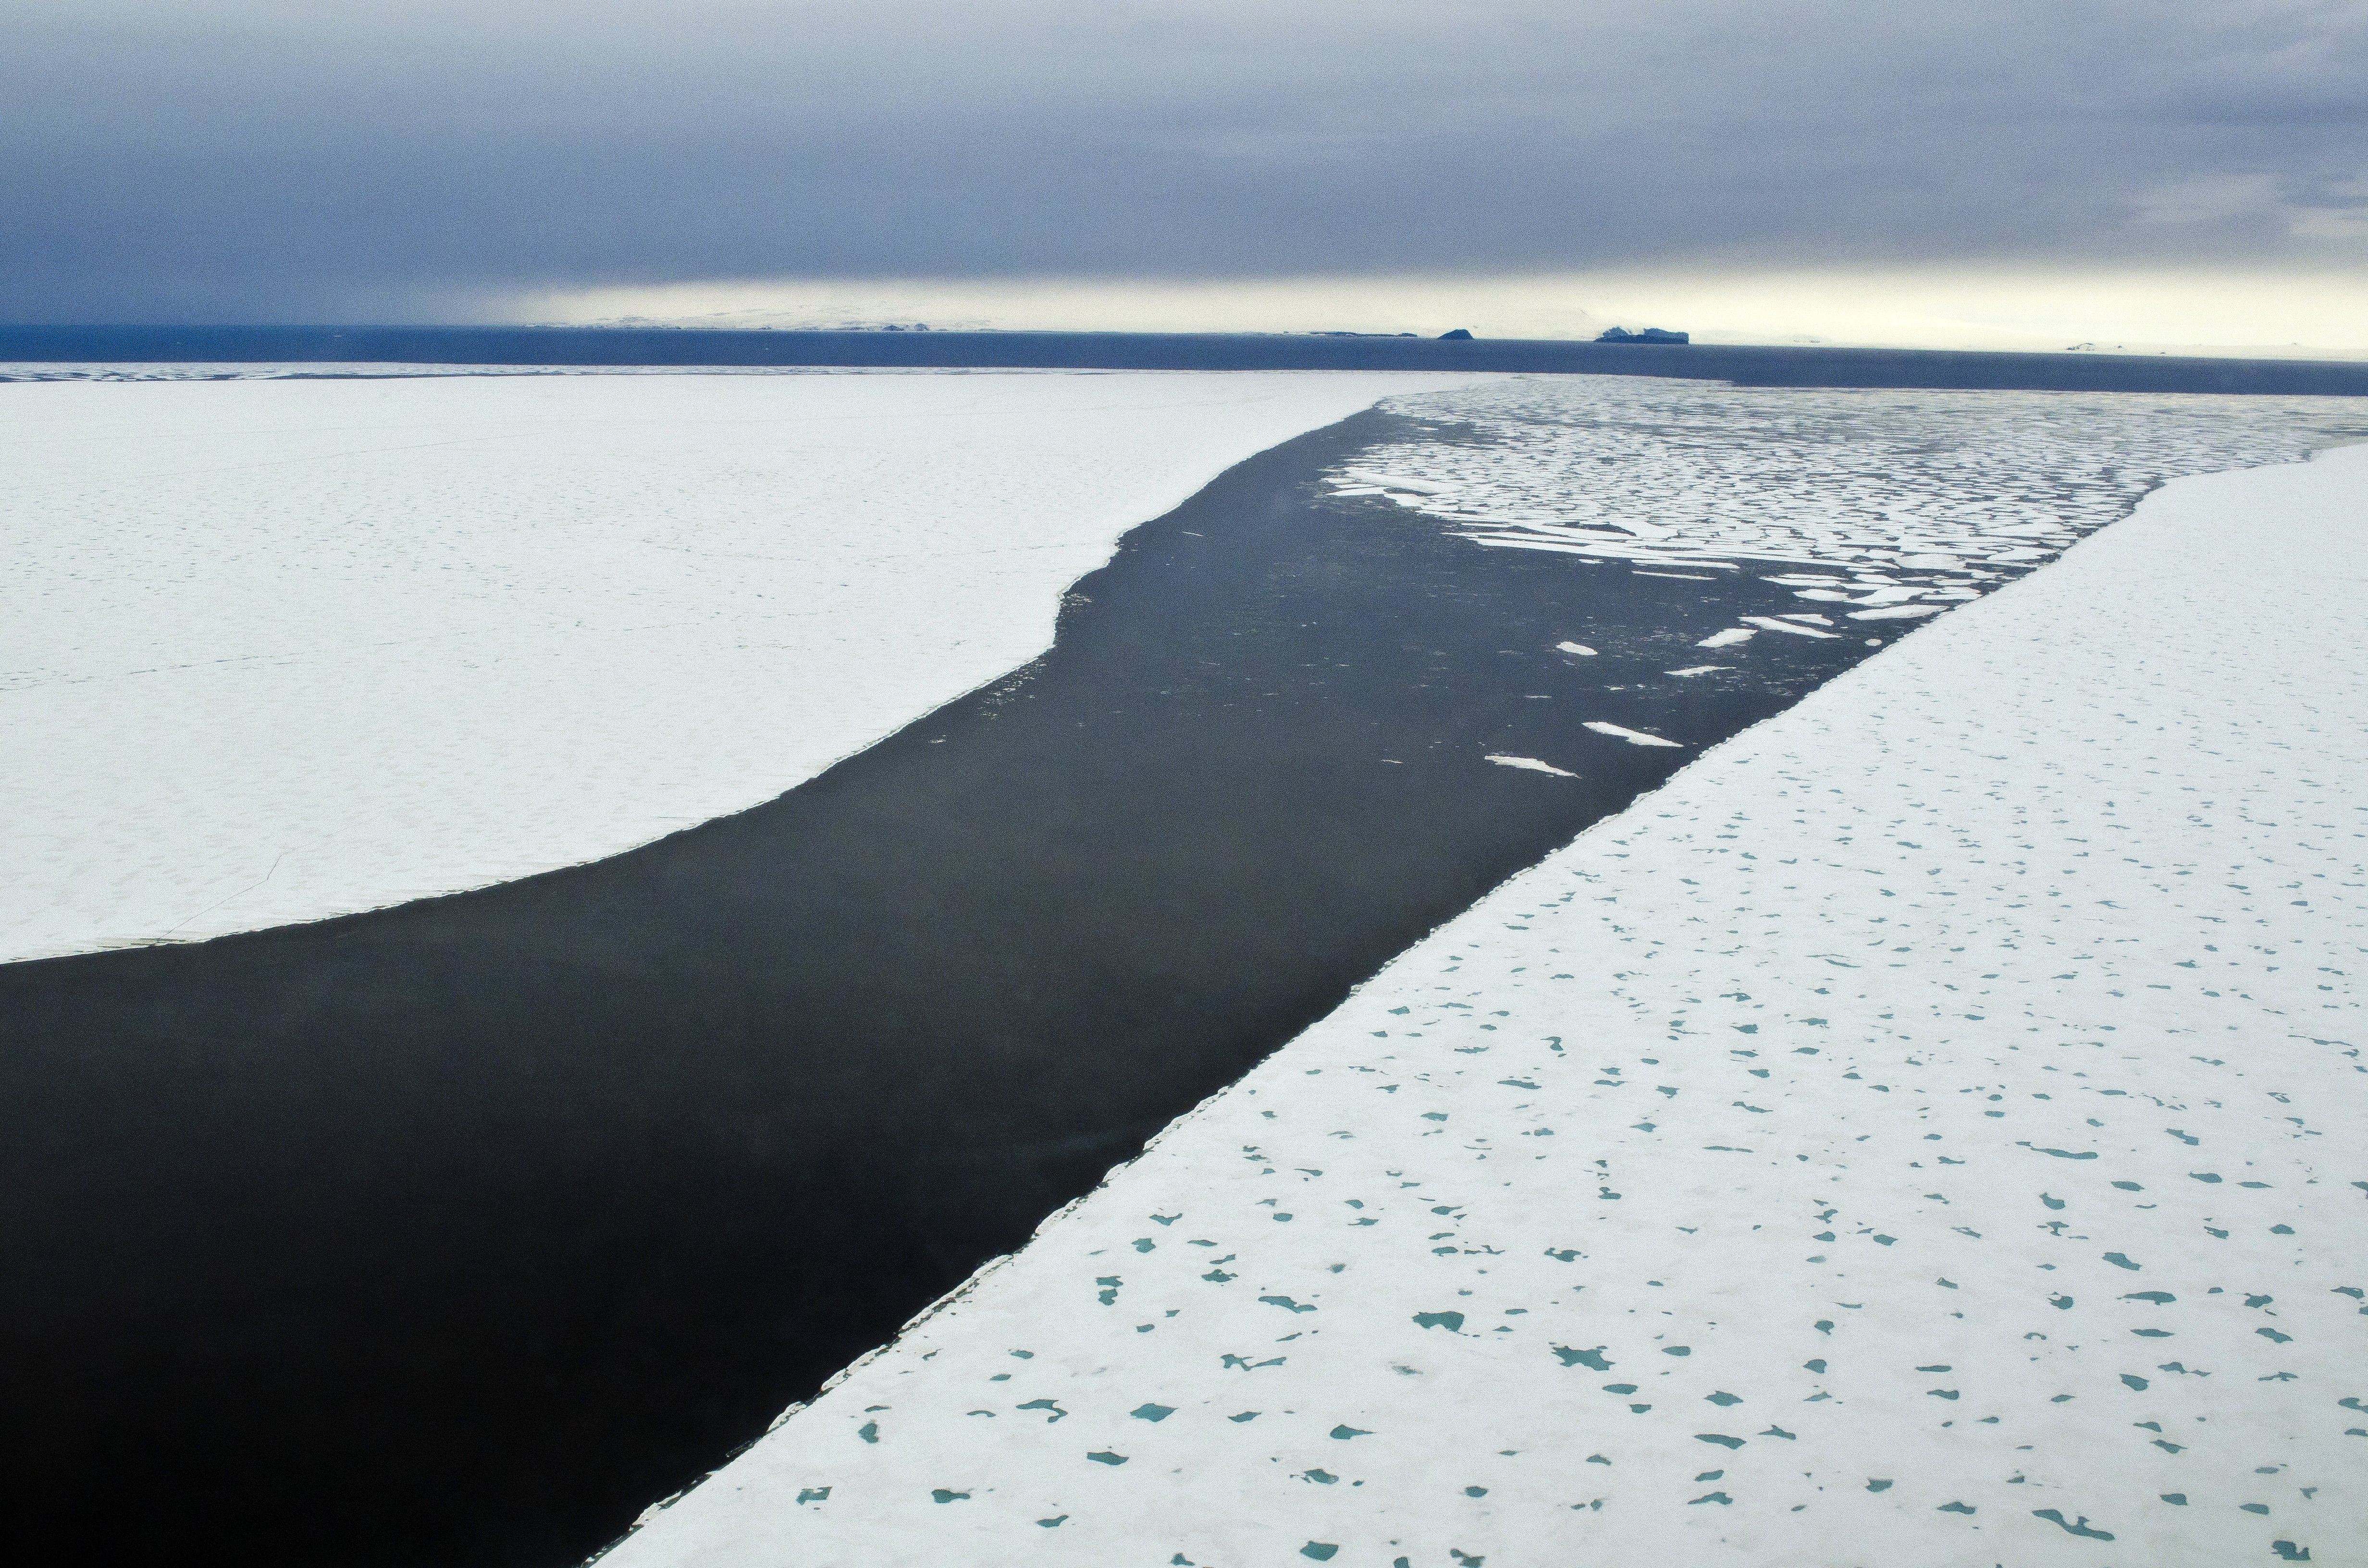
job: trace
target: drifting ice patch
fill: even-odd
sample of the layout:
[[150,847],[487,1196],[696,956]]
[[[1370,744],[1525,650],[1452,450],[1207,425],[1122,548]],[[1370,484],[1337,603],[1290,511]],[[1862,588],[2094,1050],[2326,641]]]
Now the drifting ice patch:
[[1577,655],[1596,656],[1598,650],[1567,640],[1555,644],[1556,651]]
[[1583,727],[1595,733],[1622,739],[1633,744],[1646,746],[1678,747],[1678,743],[1608,722],[1587,722]]
[[1738,627],[1726,629],[1697,642],[1696,647],[1715,648],[1735,645],[1750,641],[1757,633],[1748,628]]
[[1827,638],[1835,637],[1836,633],[1799,624],[1788,619],[1764,616],[1746,616],[1741,619],[1748,624],[1764,630],[1778,631],[1808,637]]
[[1855,620],[1865,620],[1919,618],[1942,613],[1947,607],[1936,605],[1891,605],[1883,608],[1849,612],[1849,618]]
[[1578,775],[1557,767],[1538,759],[1504,754],[1490,754],[1485,758],[1489,762],[1505,767],[1537,771],[1559,777],[1577,778]]

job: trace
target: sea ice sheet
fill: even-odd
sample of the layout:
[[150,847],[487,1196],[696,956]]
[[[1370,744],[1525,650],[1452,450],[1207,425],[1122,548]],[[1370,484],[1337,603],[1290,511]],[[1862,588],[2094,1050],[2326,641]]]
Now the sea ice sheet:
[[1910,636],[1704,758],[1453,921],[1070,1210],[613,1551],[613,1568],[837,1567],[894,1562],[1429,1568],[1668,1561],[1754,1568],[2368,1562],[2368,1074],[2356,978],[2368,941],[2368,653],[2351,634],[2368,567],[2368,447],[2310,462],[2176,482],[2057,563]]
[[8,567],[0,654],[0,960],[214,935],[375,907],[590,860],[773,797],[931,709],[1026,662],[1048,645],[1062,589],[1102,562],[1123,530],[1167,510],[1239,459],[1399,392],[1474,384],[1474,377],[1344,373],[612,373],[359,367],[380,379],[316,379],[357,367],[0,367],[0,449],[11,479],[0,519]]

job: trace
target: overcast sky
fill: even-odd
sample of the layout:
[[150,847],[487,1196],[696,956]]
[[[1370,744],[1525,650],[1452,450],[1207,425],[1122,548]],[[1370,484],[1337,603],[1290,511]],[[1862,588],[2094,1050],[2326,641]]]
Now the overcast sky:
[[754,278],[1227,279],[1350,274],[1515,274],[1663,266],[1853,268],[1921,263],[2368,267],[2368,0],[9,0],[0,65],[0,316],[19,321],[457,320],[523,293]]

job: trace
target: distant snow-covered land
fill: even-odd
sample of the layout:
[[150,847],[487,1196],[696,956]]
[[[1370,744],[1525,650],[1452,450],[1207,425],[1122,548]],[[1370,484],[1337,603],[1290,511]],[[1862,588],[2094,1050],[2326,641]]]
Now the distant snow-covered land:
[[615,1568],[910,1562],[1224,1565],[1308,1561],[1400,1568],[1667,1561],[1758,1567],[2368,1562],[2368,1064],[2361,1054],[2368,659],[2353,631],[2368,556],[2368,448],[2298,464],[2178,481],[2049,567],[1945,617],[1727,744],[1466,913],[983,1276],[612,1552]]
[[367,909],[589,860],[769,798],[1047,646],[1062,589],[1102,562],[1123,530],[1171,508],[1234,461],[1399,392],[1468,385],[1486,378],[1358,373],[581,373],[547,368],[246,366],[0,367],[8,493],[0,508],[9,574],[0,676],[0,960],[202,937]]

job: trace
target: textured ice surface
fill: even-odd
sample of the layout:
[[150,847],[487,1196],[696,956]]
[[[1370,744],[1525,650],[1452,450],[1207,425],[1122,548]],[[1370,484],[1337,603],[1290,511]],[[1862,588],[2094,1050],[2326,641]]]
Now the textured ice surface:
[[1910,637],[1723,747],[1450,924],[1129,1166],[615,1551],[616,1568],[898,1563],[1510,1565],[1670,1562],[1771,1568],[2368,1562],[2368,1086],[2361,1054],[2368,653],[2351,634],[2368,567],[2368,448],[2303,464],[2179,482],[2052,568]]
[[1404,390],[1469,384],[1473,377],[1323,373],[467,374],[397,380],[256,380],[323,367],[104,367],[111,374],[224,372],[245,380],[0,384],[0,442],[10,481],[0,512],[9,577],[0,591],[0,959],[217,934],[383,905],[588,860],[770,798],[940,703],[1026,662],[1049,643],[1061,590],[1102,562],[1124,529],[1169,509],[1229,464]]

